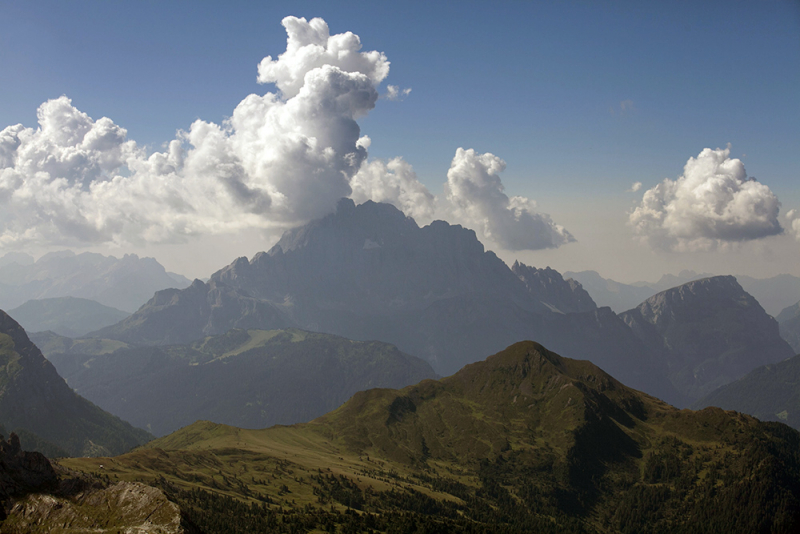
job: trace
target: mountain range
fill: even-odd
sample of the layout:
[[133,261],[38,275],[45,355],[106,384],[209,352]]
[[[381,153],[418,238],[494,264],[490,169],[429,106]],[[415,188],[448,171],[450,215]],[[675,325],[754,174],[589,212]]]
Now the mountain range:
[[[379,339],[428,361],[437,373],[445,375],[521,339],[536,339],[569,358],[591,353],[593,362],[623,382],[679,406],[685,406],[718,386],[736,379],[759,365],[779,361],[793,354],[779,336],[777,326],[756,301],[731,277],[712,277],[698,286],[682,285],[681,298],[649,297],[660,302],[658,317],[636,308],[619,316],[607,307],[599,308],[580,283],[549,268],[538,269],[516,262],[511,268],[482,246],[472,231],[440,221],[421,228],[392,205],[367,202],[358,206],[345,198],[334,214],[287,232],[270,251],[256,254],[251,260],[240,258],[211,276],[207,284],[196,279],[188,289],[160,291],[137,312],[119,323],[88,335],[136,345],[186,344],[233,328],[266,330],[292,328],[330,333],[357,340]],[[718,334],[736,323],[736,336]],[[709,301],[724,308],[712,311]]]
[[96,331],[89,336],[117,340],[133,345],[182,344],[235,329],[280,329],[290,327],[330,333],[357,340],[379,339],[428,361],[437,373],[446,375],[522,338],[537,339],[570,356],[592,352],[597,364],[634,386],[672,400],[675,396],[674,388],[656,370],[660,365],[630,330],[609,308],[596,309],[590,297],[574,282],[565,281],[555,270],[515,265],[517,274],[493,253],[485,250],[473,231],[440,221],[421,228],[392,205],[367,202],[358,206],[344,198],[335,213],[297,229],[289,230],[269,252],[258,253],[250,260],[240,258],[211,276],[207,284],[196,279],[188,289],[159,291],[145,306],[118,324]]
[[308,421],[338,407],[357,391],[379,387],[402,387],[436,376],[430,366],[421,359],[402,353],[394,346],[379,342],[358,342],[335,336],[292,329],[271,331],[234,329],[187,345],[119,348],[109,353],[102,345],[99,351],[84,343],[66,351],[48,354],[48,358],[76,392],[111,413],[160,437],[202,418],[251,429]]
[[791,533],[800,527],[800,434],[787,426],[713,408],[697,412],[679,410],[622,384],[589,362],[563,358],[534,342],[520,342],[445,379],[425,381],[401,390],[375,389],[358,393],[338,409],[310,423],[251,431],[202,421],[114,459],[63,459],[66,467],[95,473],[102,462],[105,475],[116,480],[140,480],[161,487],[191,522],[207,533],[308,530],[335,531],[486,532],[762,532]]
[[92,300],[104,305],[130,313],[135,311],[159,290],[167,288],[185,288],[191,281],[180,275],[168,272],[154,258],[140,258],[134,254],[127,254],[122,259],[89,252],[78,254],[66,250],[47,254],[34,261],[32,257],[23,253],[10,253],[0,258],[0,308],[7,310],[14,309],[30,300],[35,300],[69,296]]

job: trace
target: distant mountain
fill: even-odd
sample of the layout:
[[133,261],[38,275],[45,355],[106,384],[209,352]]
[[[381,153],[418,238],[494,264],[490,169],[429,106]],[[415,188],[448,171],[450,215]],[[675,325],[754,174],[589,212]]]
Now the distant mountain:
[[[637,282],[630,285],[603,278],[595,271],[572,272],[567,270],[562,276],[578,281],[592,297],[599,306],[610,306],[615,312],[620,313],[636,306],[644,300],[659,292],[696,280],[714,276],[710,273],[699,273],[689,270],[683,270],[677,275],[665,274],[656,282]],[[768,314],[775,316],[786,307],[800,300],[800,278],[785,273],[771,278],[759,279],[737,274],[736,279],[742,287],[758,301]]]
[[701,273],[691,270],[683,269],[678,275],[668,274],[664,274],[656,283],[642,282],[637,282],[632,285],[642,287],[648,287],[657,292],[659,292],[679,286],[689,282],[715,276],[713,273]]
[[9,252],[0,257],[0,267],[13,264],[17,264],[21,266],[26,266],[31,265],[35,263],[34,257],[26,253],[18,252]]
[[720,387],[693,404],[693,409],[700,409],[709,406],[715,406],[728,410],[733,410],[754,416],[763,421],[780,421],[800,430],[800,356],[795,356],[784,361],[759,367],[738,380]]
[[634,307],[657,292],[648,286],[639,287],[614,281],[614,280],[602,278],[596,271],[588,271],[576,272],[566,271],[562,276],[577,280],[599,306],[607,306],[617,313],[621,313]]
[[9,314],[19,322],[27,332],[51,331],[62,336],[73,337],[79,337],[92,331],[117,323],[131,314],[105,305],[92,300],[73,297],[54,298],[29,301],[19,307],[9,310]]
[[295,330],[272,331],[250,330],[231,330],[225,334],[208,338],[185,346],[145,347],[123,349],[100,355],[52,353],[49,358],[58,371],[77,392],[102,408],[160,437],[201,419],[251,428],[308,421],[338,407],[357,391],[377,387],[401,387],[437,376],[426,362],[401,352],[394,346],[378,342],[357,342],[336,336]]
[[779,334],[777,321],[769,316],[754,298],[743,290],[733,276],[718,276],[687,283],[660,293],[648,299],[638,307],[619,315],[643,342],[659,355],[659,359],[666,364],[669,378],[675,388],[691,401],[696,400],[725,384],[737,379],[758,366],[783,360],[795,354]]
[[209,335],[223,334],[232,328],[251,329],[278,329],[290,327],[330,333],[357,340],[380,340],[396,345],[400,350],[426,359],[438,373],[445,375],[521,339],[536,338],[569,356],[591,353],[596,363],[630,384],[673,401],[675,396],[659,365],[623,322],[608,308],[596,309],[585,292],[550,269],[536,270],[520,264],[516,274],[492,252],[485,250],[473,231],[438,220],[422,228],[393,206],[369,201],[356,207],[352,200],[343,199],[334,214],[287,232],[269,252],[256,254],[252,260],[241,258],[211,276],[207,284],[196,279],[188,289],[159,291],[145,306],[119,324],[91,333],[92,337],[115,339],[131,344],[185,344]]
[[781,335],[790,345],[796,353],[800,353],[800,302],[786,308],[777,315],[776,320],[778,321]]
[[[589,362],[564,358],[531,341],[518,343],[441,381],[428,380],[401,390],[375,389],[358,393],[336,411],[305,424],[252,431],[201,421],[106,463],[108,477],[150,480],[169,491],[188,519],[210,532],[222,532],[222,526],[234,521],[243,532],[263,531],[270,522],[286,529],[349,532],[379,531],[507,533],[749,532],[796,533],[800,527],[800,434],[787,426],[717,409],[682,411],[625,386]],[[76,459],[63,462],[69,467],[96,472],[98,459]],[[251,505],[255,498],[270,506]]]
[[590,296],[577,281],[570,279],[565,280],[558,272],[548,267],[544,269],[537,269],[516,261],[510,270],[522,280],[532,296],[547,306],[553,311],[562,313],[594,311],[597,307]]
[[44,255],[34,263],[19,263],[20,258],[16,256],[8,263],[0,263],[0,308],[13,309],[28,301],[69,296],[93,300],[110,307],[132,313],[151,298],[156,291],[168,288],[183,288],[189,285],[189,280],[174,273],[168,273],[154,258],[140,258],[134,254],[129,254],[120,259],[88,252],[77,255],[70,251],[62,251]]
[[29,339],[21,326],[4,312],[0,310],[0,425],[24,437],[28,433],[32,435],[32,443],[40,439],[65,451],[73,456],[119,454],[146,442],[152,437],[148,434],[105,412],[73,391],[58,374],[53,366]]

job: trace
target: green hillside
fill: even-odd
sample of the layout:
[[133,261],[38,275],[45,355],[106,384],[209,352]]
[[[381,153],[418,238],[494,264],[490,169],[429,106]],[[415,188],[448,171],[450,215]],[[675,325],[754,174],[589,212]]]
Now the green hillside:
[[137,428],[102,410],[73,391],[58,374],[53,366],[28,338],[21,326],[4,312],[0,311],[0,423],[4,428],[19,434],[25,448],[37,450],[46,454],[56,455],[63,451],[74,456],[119,454],[146,442],[153,437],[146,432]]
[[262,428],[276,424],[288,424],[308,421],[338,407],[357,391],[377,387],[402,387],[436,375],[428,364],[385,343],[356,341],[332,335],[289,329],[285,330],[233,330],[221,335],[208,337],[192,344],[161,347],[129,347],[110,352],[100,352],[114,341],[82,340],[85,344],[96,341],[98,346],[85,346],[87,350],[96,349],[93,354],[80,354],[81,344],[64,353],[52,353],[48,356],[58,371],[77,392],[102,408],[158,436],[167,434],[202,418],[248,428]]
[[111,459],[68,460],[68,466],[95,473],[104,462],[106,475],[114,479],[142,480],[162,487],[194,523],[210,533],[269,531],[384,532],[796,532],[800,524],[800,434],[786,426],[716,409],[695,412],[677,409],[623,385],[589,362],[563,358],[532,342],[522,342],[440,381],[427,380],[401,390],[376,389],[359,393],[334,412],[306,424],[252,431],[201,421],[125,455]]

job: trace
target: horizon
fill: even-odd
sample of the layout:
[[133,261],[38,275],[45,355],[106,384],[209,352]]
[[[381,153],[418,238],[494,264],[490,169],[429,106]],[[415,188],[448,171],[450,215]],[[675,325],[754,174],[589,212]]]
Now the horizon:
[[[423,226],[435,218],[475,229],[481,242],[505,261],[574,272],[592,270],[619,282],[651,281],[685,270],[767,278],[780,274],[800,275],[800,162],[791,157],[800,138],[800,73],[784,66],[800,63],[800,5],[792,2],[649,5],[585,4],[534,5],[470,3],[459,9],[421,4],[401,14],[385,6],[297,4],[221,7],[208,4],[73,4],[12,2],[3,6],[0,66],[15,74],[1,90],[0,128],[23,125],[0,153],[0,206],[0,254],[24,250],[36,257],[60,249],[156,258],[168,271],[203,279],[237,258],[270,249],[283,231],[328,213],[340,196],[391,202]],[[284,16],[305,17],[299,40],[318,16],[360,63],[340,64],[330,53],[314,65],[287,52]],[[320,123],[304,114],[332,95],[357,95]],[[81,134],[61,139],[42,131],[50,119]],[[319,74],[341,76],[336,83],[354,85],[360,93],[344,92]],[[317,85],[307,87],[296,75],[314,73]],[[296,146],[278,150],[292,136],[303,137]],[[344,36],[348,31],[360,38],[360,51]],[[45,157],[60,159],[58,166],[40,167]],[[88,131],[96,131],[97,144],[83,143]],[[83,155],[77,163],[64,155],[71,150]]]

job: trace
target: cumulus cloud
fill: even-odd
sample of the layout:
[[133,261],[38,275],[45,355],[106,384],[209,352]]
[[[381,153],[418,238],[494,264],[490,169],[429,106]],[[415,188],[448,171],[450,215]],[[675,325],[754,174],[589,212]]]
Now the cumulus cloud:
[[778,220],[780,202],[767,186],[747,176],[743,163],[738,159],[730,158],[730,148],[713,150],[706,147],[696,158],[690,158],[685,166],[683,175],[675,180],[667,179],[644,193],[642,201],[629,215],[629,221],[636,233],[653,247],[670,250],[711,250],[723,244],[753,240],[782,233],[783,229]]
[[796,212],[798,211],[793,209],[786,213],[785,217],[787,221],[790,226],[792,232],[797,240],[800,241],[800,213]]
[[233,232],[246,228],[289,227],[333,210],[338,199],[351,194],[350,181],[367,159],[367,147],[358,143],[361,134],[357,119],[369,113],[379,98],[377,86],[389,72],[389,62],[381,52],[362,52],[359,38],[351,33],[330,35],[325,21],[287,17],[283,22],[288,34],[287,50],[275,60],[267,56],[259,65],[258,81],[275,84],[279,91],[245,97],[223,125],[198,120],[161,151],[149,155],[126,136],[126,130],[105,117],[96,121],[77,109],[66,96],[45,102],[38,110],[38,129],[14,125],[0,132],[0,245],[47,244],[173,242],[196,234]]
[[448,219],[473,229],[482,237],[508,250],[532,250],[556,247],[575,240],[573,236],[561,226],[554,223],[548,214],[537,213],[535,202],[521,196],[507,197],[499,175],[505,168],[505,161],[490,153],[479,154],[472,149],[458,148],[452,161],[444,188],[444,204],[441,209],[448,214]]
[[363,165],[356,174],[351,181],[352,193],[351,198],[357,203],[361,203],[367,200],[373,200],[377,202],[385,202],[393,204],[406,214],[412,217],[420,224],[425,224],[431,221],[435,215],[436,205],[435,198],[430,192],[418,179],[411,165],[401,158],[397,157],[385,162],[381,160],[375,160]]
[[627,192],[638,192],[641,188],[643,184],[641,183],[643,182],[636,182],[632,183],[631,188],[625,191]]
[[[475,229],[481,236],[509,249],[554,247],[573,239],[547,216],[535,213],[533,202],[521,197],[506,197],[498,174],[504,165],[496,156],[459,149],[448,173],[444,199],[436,199],[418,179],[411,165],[401,158],[369,161],[370,138],[362,135],[357,120],[370,112],[379,100],[379,87],[389,73],[389,62],[383,52],[363,51],[359,37],[349,32],[332,36],[324,20],[287,17],[282,22],[288,35],[286,50],[275,59],[268,55],[258,66],[258,81],[278,88],[262,95],[251,94],[242,100],[222,125],[198,120],[153,154],[127,138],[126,130],[105,117],[95,120],[72,105],[66,95],[43,103],[38,110],[38,129],[15,124],[0,131],[0,249],[34,244],[63,246],[114,243],[118,245],[181,242],[193,236],[236,232],[252,229],[285,229],[331,212],[341,197],[389,202],[424,223],[435,217],[448,218]],[[388,85],[384,98],[400,99],[411,91]]]

